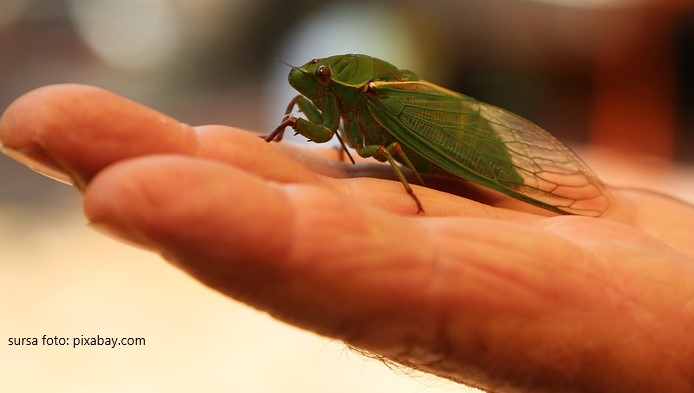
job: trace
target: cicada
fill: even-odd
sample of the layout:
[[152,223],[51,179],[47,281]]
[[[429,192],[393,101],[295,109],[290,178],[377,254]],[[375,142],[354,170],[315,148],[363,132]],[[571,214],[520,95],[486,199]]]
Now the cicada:
[[[555,213],[601,217],[610,207],[612,199],[603,183],[576,154],[550,134],[530,121],[510,112],[423,80],[412,71],[399,68],[385,61],[363,54],[346,54],[311,60],[302,66],[291,66],[288,83],[301,94],[290,101],[283,120],[275,130],[265,137],[266,141],[280,140],[286,128],[290,127],[313,142],[324,143],[336,136],[347,153],[346,145],[352,148],[362,157],[371,157],[390,164],[395,174],[416,204],[418,214],[424,211],[423,205],[410,186],[398,164],[404,165],[414,173],[416,179],[423,184],[420,173],[434,173],[468,180]],[[295,106],[305,117],[292,115]]]

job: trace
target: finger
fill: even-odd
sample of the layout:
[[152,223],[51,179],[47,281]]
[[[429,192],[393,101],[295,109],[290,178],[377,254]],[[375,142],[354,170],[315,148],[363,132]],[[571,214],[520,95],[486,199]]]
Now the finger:
[[619,205],[622,210],[630,209],[622,216],[627,218],[620,221],[637,228],[660,240],[694,259],[694,245],[691,234],[691,225],[694,221],[694,206],[684,201],[662,194],[653,191],[640,189],[623,188],[615,189],[615,195],[625,201]]
[[229,127],[216,125],[194,127],[197,136],[198,146],[196,156],[215,159],[256,174],[269,180],[284,182],[304,182],[313,183],[319,181],[316,173],[337,177],[345,177],[344,166],[337,162],[325,159],[311,151],[288,145],[280,145],[266,142],[254,133]]
[[195,138],[192,131],[170,118],[147,108],[97,88],[75,85],[57,85],[38,89],[19,98],[6,111],[0,124],[0,137],[4,146],[19,152],[35,163],[71,175],[78,185],[83,184],[102,168],[120,159],[154,152],[191,153],[195,147]]
[[[290,322],[336,337],[355,341],[357,321],[371,318],[402,299],[403,293],[412,293],[429,274],[417,274],[418,269],[430,270],[430,266],[407,263],[427,259],[430,249],[407,246],[421,243],[423,237],[408,220],[362,205],[351,204],[338,192],[308,184],[289,185],[265,181],[246,172],[217,162],[176,156],[154,156],[130,160],[110,166],[99,174],[85,190],[85,212],[90,221],[129,240],[156,250],[208,285]],[[370,336],[370,346],[381,340]],[[397,314],[408,315],[400,305]],[[409,266],[413,271],[403,272],[403,266]],[[402,345],[391,340],[387,346]],[[401,275],[391,276],[400,269]],[[386,334],[386,330],[374,334]]]
[[252,169],[262,176],[281,181],[312,181],[313,175],[295,161],[250,133],[227,127],[203,127],[197,130],[149,108],[109,92],[93,87],[78,85],[56,85],[37,89],[16,100],[6,111],[0,119],[0,141],[13,157],[52,177],[71,178],[73,183],[81,188],[97,173],[105,167],[115,162],[133,157],[155,154],[171,154],[207,156],[244,168]]

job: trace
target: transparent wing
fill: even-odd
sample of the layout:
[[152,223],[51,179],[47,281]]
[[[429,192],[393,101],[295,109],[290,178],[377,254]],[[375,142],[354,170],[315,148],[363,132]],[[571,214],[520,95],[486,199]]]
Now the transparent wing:
[[407,82],[371,82],[372,93],[367,96],[369,109],[379,123],[403,144],[452,174],[465,178],[519,199],[556,212],[592,216],[600,216],[610,208],[611,198],[602,182],[571,150],[551,135],[526,119],[504,110],[423,81]]

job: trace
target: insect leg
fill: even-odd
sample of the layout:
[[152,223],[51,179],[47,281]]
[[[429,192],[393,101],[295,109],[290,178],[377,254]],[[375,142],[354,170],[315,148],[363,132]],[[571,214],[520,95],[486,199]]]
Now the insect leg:
[[295,106],[298,106],[299,110],[305,115],[310,122],[320,124],[323,122],[323,117],[320,111],[312,103],[312,102],[302,95],[296,95],[289,103],[285,111],[282,121],[279,126],[268,135],[262,138],[268,142],[274,141],[279,142],[282,140],[285,130],[288,126],[293,128],[296,123],[296,119],[291,114]]
[[296,119],[292,117],[285,117],[283,120],[271,133],[266,136],[260,136],[267,142],[277,141],[277,142],[281,141],[285,130],[288,126],[293,128]]
[[[353,164],[355,163],[339,133],[327,126],[334,122],[336,128],[339,122],[339,117],[332,119],[324,117],[322,112],[307,98],[301,95],[296,95],[289,103],[285,111],[282,122],[268,135],[262,138],[268,142],[275,141],[280,142],[287,127],[292,127],[297,133],[306,137],[311,141],[319,143],[323,143],[329,141],[334,134],[340,143],[341,151],[345,153]],[[305,115],[307,119],[298,118],[290,114],[296,106]],[[338,113],[333,109],[334,114]],[[341,161],[343,156],[341,155]]]
[[299,111],[303,113],[310,122],[318,124],[323,124],[323,116],[319,109],[307,98],[303,96],[298,95],[291,101],[287,109],[290,111],[285,113],[285,116],[291,112],[292,107],[295,103],[298,107]]
[[[275,141],[280,142],[287,127],[290,127],[300,134],[306,137],[311,141],[321,143],[329,141],[332,137],[334,132],[322,126],[323,120],[323,116],[319,109],[308,99],[301,95],[296,95],[289,103],[285,111],[282,122],[268,135],[262,138],[268,142]],[[300,110],[308,119],[299,118],[290,115],[296,105]]]
[[395,153],[401,158],[404,163],[414,174],[419,183],[423,185],[424,181],[423,180],[414,166],[398,142],[392,142],[387,148],[388,151]]
[[286,128],[290,127],[295,130],[295,132],[306,137],[310,141],[318,143],[324,143],[329,141],[334,136],[335,132],[318,124],[313,123],[305,119],[292,116],[289,116],[282,121],[279,126],[263,139],[268,142],[275,141],[280,141],[283,134]]
[[[307,118],[310,122],[318,124],[323,124],[323,115],[310,100],[303,96],[297,96],[294,100],[299,109]],[[340,144],[340,161],[344,161],[344,155],[345,153],[352,163],[352,164],[356,164],[353,158],[350,154],[339,132],[334,133]]]
[[356,149],[360,156],[365,157],[373,157],[379,160],[384,160],[388,161],[396,176],[403,185],[406,191],[416,203],[417,207],[417,213],[424,213],[423,205],[412,189],[409,184],[397,163],[392,153],[395,152],[401,157],[406,164],[415,174],[418,180],[421,181],[421,178],[397,142],[395,142],[386,147],[379,145],[371,145],[362,147]]

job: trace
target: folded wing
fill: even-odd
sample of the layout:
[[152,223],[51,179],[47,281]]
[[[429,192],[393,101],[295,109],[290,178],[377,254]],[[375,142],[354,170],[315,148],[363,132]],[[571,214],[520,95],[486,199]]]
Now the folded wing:
[[611,198],[602,182],[571,150],[551,135],[526,119],[504,110],[423,81],[402,82],[372,82],[368,105],[373,117],[399,141],[452,174],[468,179],[516,198],[559,213],[600,216],[610,208]]

